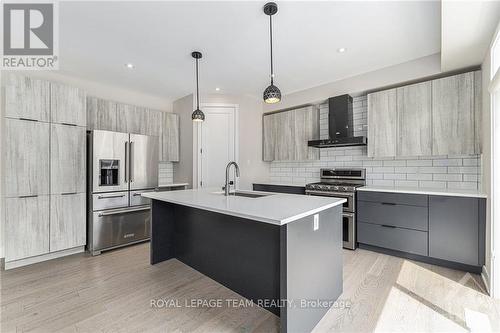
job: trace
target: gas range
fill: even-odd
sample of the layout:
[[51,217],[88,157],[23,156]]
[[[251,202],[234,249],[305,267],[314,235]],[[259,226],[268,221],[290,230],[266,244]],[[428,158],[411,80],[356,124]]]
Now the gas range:
[[318,196],[327,196],[347,199],[343,206],[343,212],[342,216],[343,224],[343,243],[345,248],[354,250],[356,246],[356,188],[366,185],[365,173],[365,169],[340,169],[321,169],[321,182],[307,184],[305,188],[307,195]]

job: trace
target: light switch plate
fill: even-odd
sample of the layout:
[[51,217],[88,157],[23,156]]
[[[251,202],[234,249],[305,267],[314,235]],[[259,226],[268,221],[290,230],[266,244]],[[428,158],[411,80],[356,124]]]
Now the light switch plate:
[[315,214],[314,216],[313,225],[313,230],[315,231],[319,229],[319,214]]

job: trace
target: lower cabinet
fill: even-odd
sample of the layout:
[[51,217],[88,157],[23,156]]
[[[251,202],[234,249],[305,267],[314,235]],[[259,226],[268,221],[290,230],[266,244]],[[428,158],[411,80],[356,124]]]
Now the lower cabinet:
[[479,240],[478,236],[480,227],[478,223],[479,209],[479,199],[475,198],[463,198],[440,196],[429,196],[429,255],[435,258],[472,265],[479,265]]
[[50,212],[50,252],[58,251],[86,245],[86,193],[71,194],[51,195]]
[[394,251],[389,253],[403,256],[407,254],[418,255],[417,259],[433,263],[476,272],[480,271],[484,263],[485,243],[485,199],[472,197],[428,196],[429,195],[358,191],[357,212],[357,235],[359,243]]
[[8,262],[44,254],[49,253],[49,195],[36,196],[9,198],[5,198],[5,261]]

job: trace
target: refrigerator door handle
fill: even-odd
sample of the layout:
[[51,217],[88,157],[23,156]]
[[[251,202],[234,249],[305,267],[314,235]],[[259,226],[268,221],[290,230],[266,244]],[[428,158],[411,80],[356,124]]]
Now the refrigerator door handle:
[[125,155],[124,172],[124,181],[127,182],[128,182],[128,178],[127,174],[128,170],[127,166],[128,162],[128,141],[126,141],[125,144]]
[[129,182],[133,182],[133,146],[133,141],[130,141],[129,156]]

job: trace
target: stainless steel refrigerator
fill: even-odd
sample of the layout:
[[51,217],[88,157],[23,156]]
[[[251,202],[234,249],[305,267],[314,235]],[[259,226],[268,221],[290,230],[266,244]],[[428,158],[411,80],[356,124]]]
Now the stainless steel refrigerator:
[[88,168],[88,197],[87,201],[88,215],[88,231],[87,246],[90,253],[97,255],[102,251],[147,240],[150,238],[150,200],[142,197],[141,193],[154,190],[158,185],[158,165],[159,143],[159,137],[107,131],[95,130],[88,132]]

